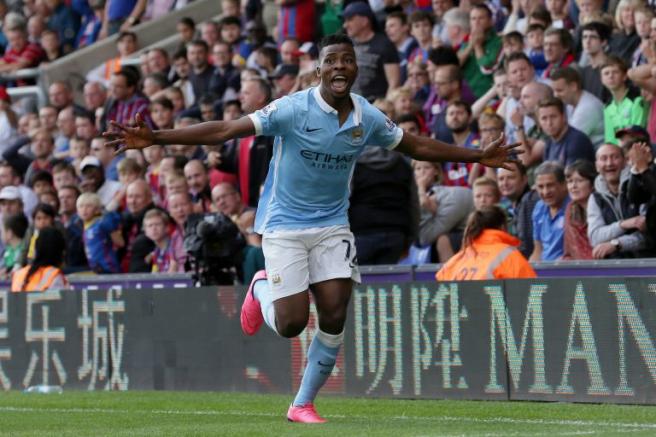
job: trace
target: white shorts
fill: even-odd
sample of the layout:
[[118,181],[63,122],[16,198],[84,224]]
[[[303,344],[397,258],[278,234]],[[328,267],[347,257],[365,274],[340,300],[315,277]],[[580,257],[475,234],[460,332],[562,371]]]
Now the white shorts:
[[328,227],[286,231],[276,231],[263,234],[262,244],[269,286],[273,293],[275,300],[308,290],[310,285],[327,280],[341,278],[350,278],[356,282],[360,283],[360,274],[357,264],[354,237],[348,226],[332,226]]

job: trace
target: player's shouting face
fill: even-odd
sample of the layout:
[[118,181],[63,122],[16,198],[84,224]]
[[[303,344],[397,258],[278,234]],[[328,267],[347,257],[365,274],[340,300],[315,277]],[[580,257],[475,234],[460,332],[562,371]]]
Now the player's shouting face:
[[355,52],[352,46],[348,44],[333,44],[323,48],[320,55],[320,63],[317,69],[317,73],[321,80],[321,87],[330,95],[334,98],[341,98],[349,95],[351,87],[356,79],[358,71]]

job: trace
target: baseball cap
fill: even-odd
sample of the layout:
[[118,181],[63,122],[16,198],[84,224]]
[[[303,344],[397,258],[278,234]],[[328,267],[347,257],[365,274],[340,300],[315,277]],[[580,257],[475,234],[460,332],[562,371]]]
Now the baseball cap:
[[618,130],[615,134],[615,138],[619,139],[623,136],[628,134],[637,137],[649,139],[649,134],[646,129],[638,125],[631,125]]
[[7,186],[1,189],[0,192],[0,200],[22,200],[22,197],[18,188],[14,186]]
[[293,52],[293,56],[300,57],[300,56],[309,55],[313,59],[317,59],[319,52],[317,45],[311,42],[304,42],[299,48],[299,49]]
[[357,2],[351,3],[343,10],[342,15],[343,19],[348,19],[354,16],[358,15],[367,17],[372,19],[372,23],[375,19],[375,17],[371,8],[367,2],[359,1]]
[[80,171],[84,171],[85,167],[92,166],[100,168],[102,168],[102,166],[100,162],[97,157],[91,156],[87,156],[81,161],[80,166]]
[[292,64],[281,64],[276,67],[274,71],[269,77],[272,79],[277,79],[282,77],[286,75],[294,76],[294,77],[298,75],[299,71],[299,66]]

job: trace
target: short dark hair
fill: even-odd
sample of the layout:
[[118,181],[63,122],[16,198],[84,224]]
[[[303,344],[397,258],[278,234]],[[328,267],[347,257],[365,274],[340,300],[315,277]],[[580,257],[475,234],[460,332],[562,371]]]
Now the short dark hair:
[[460,65],[456,51],[451,47],[443,45],[438,47],[428,49],[428,60],[433,64],[437,66],[446,65]]
[[48,184],[53,185],[53,177],[51,173],[49,171],[45,170],[36,170],[32,175],[29,182],[30,186],[32,187],[37,183],[35,182],[44,181],[48,183]]
[[448,104],[446,108],[448,111],[448,108],[454,106],[462,108],[464,108],[469,115],[470,117],[472,114],[472,110],[471,106],[467,103],[461,100],[456,100],[449,103]]
[[174,61],[181,58],[187,59],[187,51],[185,47],[184,46],[180,48],[173,54],[172,58],[173,60]]
[[533,9],[529,15],[529,18],[533,18],[541,21],[545,23],[545,27],[548,28],[551,26],[552,20],[551,15],[544,5],[539,5]]
[[57,161],[52,164],[52,174],[63,172],[65,171],[68,172],[75,177],[77,177],[75,167],[69,162],[62,159]]
[[23,239],[29,226],[28,218],[22,213],[17,213],[4,218],[3,223],[5,229],[10,230],[18,239]]
[[529,58],[525,53],[521,52],[515,52],[513,53],[512,53],[506,58],[505,63],[505,69],[508,70],[510,63],[515,62],[520,60],[524,61],[530,65],[532,68],[534,64],[532,64],[530,59]]
[[545,32],[546,28],[542,24],[536,23],[532,23],[534,24],[529,25],[526,31],[527,36],[528,34],[537,30],[544,32]]
[[140,75],[137,69],[131,66],[123,66],[119,71],[113,74],[119,76],[123,76],[126,80],[126,85],[129,87],[137,87],[138,83],[139,83]]
[[418,128],[421,128],[418,116],[412,113],[404,113],[397,117],[395,121],[397,125],[402,123],[411,122],[416,124]]
[[511,42],[513,41],[518,42],[522,44],[524,43],[524,38],[522,34],[520,32],[516,31],[512,31],[505,34],[504,34],[502,38],[503,42]]
[[339,33],[334,33],[336,34],[327,35],[320,40],[319,47],[319,53],[321,53],[325,47],[333,45],[342,44],[350,45],[352,48],[354,45],[352,39],[345,34]]
[[562,100],[556,97],[550,97],[542,100],[538,103],[538,110],[544,108],[551,107],[555,107],[561,114],[565,114],[565,106]]
[[628,68],[626,62],[621,58],[615,55],[609,55],[606,60],[602,65],[600,71],[602,71],[606,68],[612,66],[617,66],[622,71],[626,74],[628,70]]
[[201,39],[196,39],[188,43],[188,46],[197,46],[201,47],[207,52],[209,52],[209,48],[208,43]]
[[408,22],[408,17],[406,13],[401,10],[391,12],[386,16],[385,20],[387,23],[387,20],[393,19],[395,18],[400,20],[403,25],[406,25]]
[[72,185],[66,185],[61,187],[60,186],[59,192],[61,192],[63,190],[72,190],[76,195],[78,198],[81,193],[80,189],[76,186]]
[[409,20],[411,24],[423,21],[428,21],[432,27],[435,23],[435,18],[433,14],[427,11],[423,10],[416,10],[410,15]]
[[581,76],[578,71],[570,67],[564,68],[557,68],[551,72],[550,77],[549,75],[550,80],[554,81],[558,80],[563,79],[568,83],[576,83],[579,89],[583,88],[582,80]]
[[568,178],[576,173],[590,182],[593,187],[594,183],[597,173],[594,163],[588,160],[580,159],[565,167],[565,176]]
[[581,36],[584,31],[591,31],[596,32],[599,37],[602,41],[609,41],[611,36],[612,30],[609,26],[601,22],[595,21],[587,23],[581,27]]
[[486,12],[489,18],[493,18],[493,14],[490,8],[484,4],[483,3],[479,3],[471,6],[471,9],[472,11],[476,9],[482,10]]
[[219,22],[220,27],[228,25],[235,25],[241,27],[241,21],[239,17],[233,16],[225,16],[227,17],[223,17]]
[[57,212],[53,206],[49,204],[45,203],[40,203],[35,206],[35,207],[32,214],[33,219],[35,218],[37,213],[40,212],[54,219],[56,218],[57,214]]
[[137,39],[138,41],[136,33],[129,31],[121,31],[118,36],[117,38],[117,42],[119,42],[126,37],[131,37],[136,43]]
[[188,27],[195,29],[195,22],[192,18],[188,17],[184,17],[177,21],[178,24],[182,24]]
[[156,99],[151,102],[151,106],[156,104],[161,106],[171,111],[175,110],[174,109],[174,106],[170,99],[169,99],[165,97],[161,97]]
[[545,38],[549,36],[554,35],[558,36],[561,46],[569,53],[573,51],[573,39],[571,35],[567,30],[559,28],[555,28],[551,27],[545,33]]

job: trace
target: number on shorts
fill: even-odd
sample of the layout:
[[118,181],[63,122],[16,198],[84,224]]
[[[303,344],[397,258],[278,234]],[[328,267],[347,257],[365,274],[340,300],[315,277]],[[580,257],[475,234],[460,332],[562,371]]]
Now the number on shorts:
[[351,268],[354,268],[357,263],[357,256],[354,254],[353,258],[351,258],[351,243],[348,239],[343,239],[342,242],[346,244],[345,261],[348,261]]

